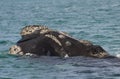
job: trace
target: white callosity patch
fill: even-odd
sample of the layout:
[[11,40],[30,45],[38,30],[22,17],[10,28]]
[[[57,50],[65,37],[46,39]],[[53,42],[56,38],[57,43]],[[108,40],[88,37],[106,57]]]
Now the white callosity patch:
[[38,34],[38,31],[49,29],[45,26],[42,26],[34,25],[32,26],[27,26],[24,28],[22,30],[20,34],[22,35],[26,35],[30,34],[35,33],[37,32]]
[[61,53],[59,53],[61,57],[66,58],[68,58],[69,57],[67,53],[64,49],[64,48],[59,49],[61,50],[57,50]]
[[65,36],[71,37],[67,34],[68,33],[63,32],[60,31],[59,33]]
[[93,56],[101,58],[108,55],[107,53],[103,52],[96,53],[94,52],[89,53],[92,55],[90,56]]
[[70,41],[66,41],[65,44],[67,46],[71,46],[72,45]]
[[90,41],[86,40],[79,40],[79,42],[84,44],[88,46],[91,45],[93,45]]
[[[11,47],[10,50],[10,54],[15,55],[24,55],[24,53],[23,53],[21,48],[19,46],[15,45]],[[35,54],[29,53],[25,53],[26,56],[37,56]]]
[[45,36],[52,39],[53,40],[58,44],[61,46],[62,46],[61,42],[54,36],[49,34],[46,34]]
[[66,33],[64,32],[59,31],[61,32],[58,32],[64,36],[64,37],[68,37],[77,41],[80,41],[76,39],[75,39]]
[[[57,36],[60,37],[58,38],[65,39],[66,36],[62,34],[64,33],[62,32],[59,33],[63,33]],[[66,41],[65,44],[67,46],[71,46],[72,45],[70,41]]]
[[48,27],[44,26],[39,26],[38,29],[40,30],[44,29],[48,29]]
[[23,55],[23,52],[22,52],[20,47],[16,45],[15,45],[11,47],[10,50],[10,54],[19,55]]
[[64,57],[64,58],[68,58],[69,57],[67,53]]
[[31,34],[37,30],[38,30],[38,27],[27,27],[23,29],[20,34],[22,35],[26,35]]
[[120,54],[117,54],[116,57],[120,58]]
[[27,53],[24,55],[29,56],[33,56],[35,55],[31,53]]
[[40,34],[44,34],[50,31],[49,29],[42,29],[40,32]]
[[64,35],[60,34],[58,37],[62,39],[66,38],[65,37]]

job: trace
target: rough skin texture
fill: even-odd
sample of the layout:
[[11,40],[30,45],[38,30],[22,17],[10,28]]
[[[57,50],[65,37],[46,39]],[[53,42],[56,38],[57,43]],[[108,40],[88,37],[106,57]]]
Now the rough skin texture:
[[59,56],[63,58],[75,56],[83,56],[99,58],[106,58],[113,57],[115,56],[110,56],[102,47],[98,45],[94,45],[90,42],[86,40],[78,40],[72,37],[65,32],[62,32],[50,29],[45,26],[37,25],[30,25],[25,27],[24,27],[21,32],[21,34],[20,32],[22,38],[15,44],[17,45],[12,46],[10,49],[10,54],[23,55],[31,55],[36,54],[34,55],[41,56],[43,55],[48,56],[46,55],[53,56]]
[[45,26],[39,25],[31,25],[24,27],[21,31],[21,33],[20,31],[21,36],[28,35],[34,33],[35,34],[40,33],[40,31],[49,29]]

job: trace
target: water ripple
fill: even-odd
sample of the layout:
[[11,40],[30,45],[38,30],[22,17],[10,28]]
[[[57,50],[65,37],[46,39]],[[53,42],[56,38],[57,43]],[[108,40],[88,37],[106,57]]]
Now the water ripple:
[[26,57],[22,57],[14,56],[7,54],[10,47],[11,46],[13,45],[21,38],[19,34],[20,31],[24,26],[32,24],[40,24],[45,25],[53,29],[57,29],[58,30],[67,32],[74,37],[78,39],[83,39],[91,41],[95,44],[101,45],[106,50],[112,55],[116,55],[120,54],[120,16],[120,1],[118,0],[100,0],[102,1],[96,0],[51,0],[21,0],[17,1],[13,0],[1,0],[0,5],[0,73],[1,79],[22,79],[20,78],[27,79],[77,79],[81,78],[82,79],[119,79],[120,77],[119,70],[120,72],[120,60],[118,59],[97,59],[81,57],[72,57],[65,60],[62,59],[58,57],[44,57],[36,58]]

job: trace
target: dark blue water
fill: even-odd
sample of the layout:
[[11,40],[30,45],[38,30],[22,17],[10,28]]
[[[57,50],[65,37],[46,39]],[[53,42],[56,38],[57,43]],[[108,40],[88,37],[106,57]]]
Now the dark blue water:
[[0,0],[0,79],[120,79],[120,60],[112,59],[97,59],[81,57],[75,57],[69,58],[65,60],[61,59],[58,57],[42,57],[38,58],[24,57],[17,57],[9,55],[8,56],[8,51],[10,46],[15,44],[20,38],[19,32],[24,26],[32,24],[40,24],[48,26],[48,27],[62,31],[66,31],[74,37],[78,39],[84,39],[88,40],[93,41],[94,44],[98,44],[108,51],[111,55],[115,55],[120,54],[120,0]]

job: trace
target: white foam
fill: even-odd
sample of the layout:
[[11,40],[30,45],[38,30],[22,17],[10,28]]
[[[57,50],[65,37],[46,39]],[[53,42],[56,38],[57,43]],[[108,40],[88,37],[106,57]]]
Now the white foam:
[[68,58],[69,57],[67,53],[64,57],[64,58]]
[[120,58],[120,54],[117,54],[116,57]]

